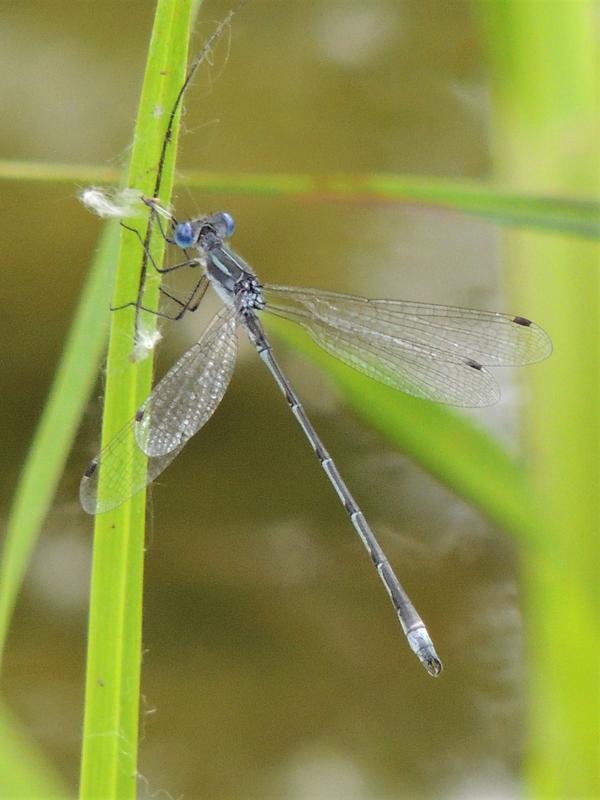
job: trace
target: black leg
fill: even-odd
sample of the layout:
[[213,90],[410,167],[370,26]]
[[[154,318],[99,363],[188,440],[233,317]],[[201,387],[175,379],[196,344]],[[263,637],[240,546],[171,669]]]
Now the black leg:
[[197,309],[205,293],[208,286],[208,279],[203,274],[194,287],[187,300],[183,301],[171,294],[161,287],[160,288],[161,293],[180,306],[180,311],[171,319],[178,320],[188,311],[193,312]]
[[[141,311],[173,321],[179,320],[187,311],[196,311],[206,290],[208,281],[205,275],[201,276],[186,301],[181,301],[159,285],[159,291],[180,307],[179,312],[175,315],[142,306],[142,298],[145,286],[145,267],[143,265],[137,299],[116,307],[111,307],[111,311],[121,310],[128,307],[135,307],[136,311],[135,328],[135,338],[137,342],[139,329],[139,315]],[[201,262],[199,258],[189,256],[187,250],[183,250],[186,256],[186,260],[170,266],[162,268],[158,266],[149,250],[147,242],[148,237],[144,240],[136,228],[121,223],[122,227],[135,234],[142,247],[146,258],[158,274],[164,275],[186,267],[195,267],[200,266]],[[167,243],[175,243],[165,234],[160,218],[151,201],[144,198],[144,202],[148,205],[158,224],[159,231]],[[175,218],[171,216],[171,224],[176,223]]]
[[[170,244],[176,244],[175,240],[166,235],[162,226],[161,215],[160,213],[156,211],[155,205],[152,199],[148,198],[142,198],[143,202],[151,209],[151,212],[156,219],[161,234],[165,241]],[[170,224],[172,228],[177,225],[177,221],[175,217],[161,207],[161,210],[165,213],[169,215]]]
[[[156,212],[150,202],[145,201],[148,206],[152,209],[161,235],[165,241],[169,244],[177,246],[177,242],[166,234],[162,226],[161,215]],[[185,265],[190,264],[194,261],[193,257],[189,256],[187,249],[182,248],[188,260],[178,265],[162,270],[164,272],[171,271]],[[170,223],[172,228],[177,224],[177,220],[170,214]]]
[[[175,240],[166,235],[162,226],[162,222],[159,214],[154,211],[156,220],[159,230],[163,238],[167,243],[172,244],[176,244]],[[173,217],[171,221],[171,227],[176,223]]]
[[[190,267],[197,266],[199,262],[198,259],[190,257],[183,261],[165,268],[158,267],[151,254],[147,249],[141,236],[138,230],[123,223],[120,223],[122,227],[134,233],[137,237],[145,251],[148,259],[155,270],[160,274],[166,274],[188,266]],[[166,241],[170,241],[170,240],[165,237]]]
[[173,321],[179,320],[188,311],[193,312],[197,309],[205,293],[208,286],[208,281],[206,276],[202,275],[187,299],[183,301],[171,294],[163,288],[159,286],[159,291],[180,307],[180,311],[173,315],[163,312],[147,308],[136,301],[131,301],[116,307],[111,307],[110,311],[118,311],[130,307],[134,307],[139,310]]
[[159,317],[168,319],[172,321],[179,319],[182,314],[173,315],[146,307],[140,304],[136,301],[131,301],[119,306],[110,308],[111,311],[119,311],[129,307],[136,307],[136,312],[143,311]]

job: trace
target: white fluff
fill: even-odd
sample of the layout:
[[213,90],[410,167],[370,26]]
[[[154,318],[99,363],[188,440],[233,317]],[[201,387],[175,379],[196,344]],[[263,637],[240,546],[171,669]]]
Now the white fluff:
[[95,187],[91,186],[81,191],[78,198],[88,210],[103,218],[122,218],[135,215],[140,209],[143,203],[141,191],[133,188],[120,189]]

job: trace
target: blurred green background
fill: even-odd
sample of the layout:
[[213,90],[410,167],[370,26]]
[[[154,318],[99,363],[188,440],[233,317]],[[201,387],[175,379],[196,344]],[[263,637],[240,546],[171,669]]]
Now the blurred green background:
[[[213,420],[160,480],[152,492],[146,568],[139,797],[274,798],[518,797],[523,793],[523,765],[532,759],[531,704],[539,701],[538,662],[523,614],[524,596],[535,597],[535,584],[522,591],[518,544],[349,412],[326,376],[284,345],[278,348],[285,368],[432,634],[446,669],[439,681],[428,679],[408,649],[361,546],[273,382],[249,347],[243,346],[231,388]],[[587,111],[570,108],[569,132],[592,178],[561,185],[515,168],[505,84],[490,77],[513,40],[498,35],[502,4],[384,0],[251,0],[187,96],[179,168],[222,172],[389,173],[490,180],[496,175],[523,192],[592,193],[594,149],[586,149]],[[549,451],[567,429],[556,409],[582,386],[562,382],[559,396],[549,391],[553,364],[595,363],[597,341],[566,336],[542,303],[522,306],[550,276],[553,260],[527,273],[512,257],[535,245],[480,219],[415,206],[335,202],[193,192],[176,189],[178,216],[226,208],[237,220],[235,246],[268,282],[511,311],[535,318],[554,338],[554,359],[516,374],[500,374],[504,400],[491,409],[462,412],[529,464],[544,506],[557,500],[547,496],[546,452],[535,435],[539,419],[559,420]],[[1,81],[5,110],[0,142],[3,158],[121,166],[126,162],[153,13],[152,2],[60,3],[2,2]],[[0,322],[4,518],[54,371],[101,224],[78,204],[75,184],[2,181],[3,301]],[[5,659],[3,695],[21,724],[73,788],[77,784],[81,738],[87,598],[91,552],[91,521],[79,508],[76,491],[81,473],[98,446],[102,389],[100,378],[21,594]],[[198,335],[208,314],[204,311],[169,329],[158,360],[166,366]],[[584,272],[594,262],[590,245],[556,236],[565,252],[583,254],[572,276],[584,304],[592,302]],[[229,6],[205,2],[192,52]],[[552,669],[587,660],[568,635],[568,608],[561,621],[567,641]],[[529,4],[559,14],[571,4],[561,1]],[[559,157],[540,143],[541,162],[547,170]],[[562,141],[563,131],[553,119],[548,141]],[[573,782],[573,793],[547,796],[585,797]],[[568,606],[568,577],[560,608]],[[556,289],[556,306],[568,299]],[[528,549],[525,562],[541,557]]]

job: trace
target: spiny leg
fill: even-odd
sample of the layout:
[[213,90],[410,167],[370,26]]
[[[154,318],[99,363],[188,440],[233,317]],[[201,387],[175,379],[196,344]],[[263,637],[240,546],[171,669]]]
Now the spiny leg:
[[[167,274],[188,266],[191,267],[196,266],[200,263],[197,257],[187,257],[186,260],[170,266],[162,268],[157,265],[151,253],[145,246],[144,240],[138,230],[123,223],[120,223],[122,227],[134,233],[137,237],[141,245],[144,250],[149,261],[157,273],[161,274]],[[172,243],[164,234],[161,228],[161,233],[167,242]]]
[[[159,287],[160,292],[179,305],[182,309],[175,315],[149,308],[143,305],[142,298],[145,286],[145,281],[140,281],[137,299],[115,307],[111,307],[111,311],[121,310],[128,307],[135,307],[136,313],[134,339],[138,341],[140,328],[139,321],[139,312],[144,311],[159,317],[175,321],[179,320],[186,312],[196,310],[204,294],[205,286],[196,303],[193,302],[196,295],[205,280],[203,275],[196,284],[192,292],[185,302],[168,293],[163,287]],[[162,275],[167,274],[186,267],[196,267],[200,263],[197,258],[189,257],[184,261],[168,267],[162,268],[157,265],[138,230],[121,222],[122,227],[136,235],[147,258],[156,272]],[[166,241],[170,241],[165,235],[159,220],[159,229]],[[154,213],[158,221],[158,214]]]
[[160,317],[175,321],[179,320],[188,311],[193,312],[197,309],[205,293],[208,286],[208,281],[206,276],[202,275],[197,282],[187,299],[184,301],[174,296],[162,287],[158,287],[161,293],[180,306],[180,311],[173,315],[157,310],[148,308],[136,301],[132,301],[115,307],[111,305],[111,311],[117,311],[122,310],[128,307],[134,307],[139,310]]

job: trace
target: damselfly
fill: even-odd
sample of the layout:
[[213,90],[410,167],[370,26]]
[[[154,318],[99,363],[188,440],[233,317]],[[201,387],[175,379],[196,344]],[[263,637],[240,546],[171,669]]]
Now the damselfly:
[[[442,667],[424,623],[399,582],[375,536],[275,358],[259,317],[268,313],[300,324],[320,347],[338,359],[379,382],[421,398],[461,406],[483,406],[495,403],[499,397],[498,385],[486,366],[526,365],[546,358],[551,352],[550,338],[540,327],[522,316],[395,300],[375,300],[316,290],[261,284],[252,268],[227,243],[234,230],[234,219],[226,212],[179,223],[153,201],[147,201],[154,211],[171,219],[173,244],[196,253],[189,263],[203,270],[201,282],[210,284],[224,304],[202,335],[159,382],[133,418],[89,465],[81,481],[80,495],[83,508],[94,515],[115,508],[156,478],[173,460],[188,441],[210,418],[222,399],[232,375],[236,358],[238,327],[244,330],[278,385],[364,545],[390,597],[410,646],[431,675],[438,675]],[[130,445],[132,431],[137,445]]]

